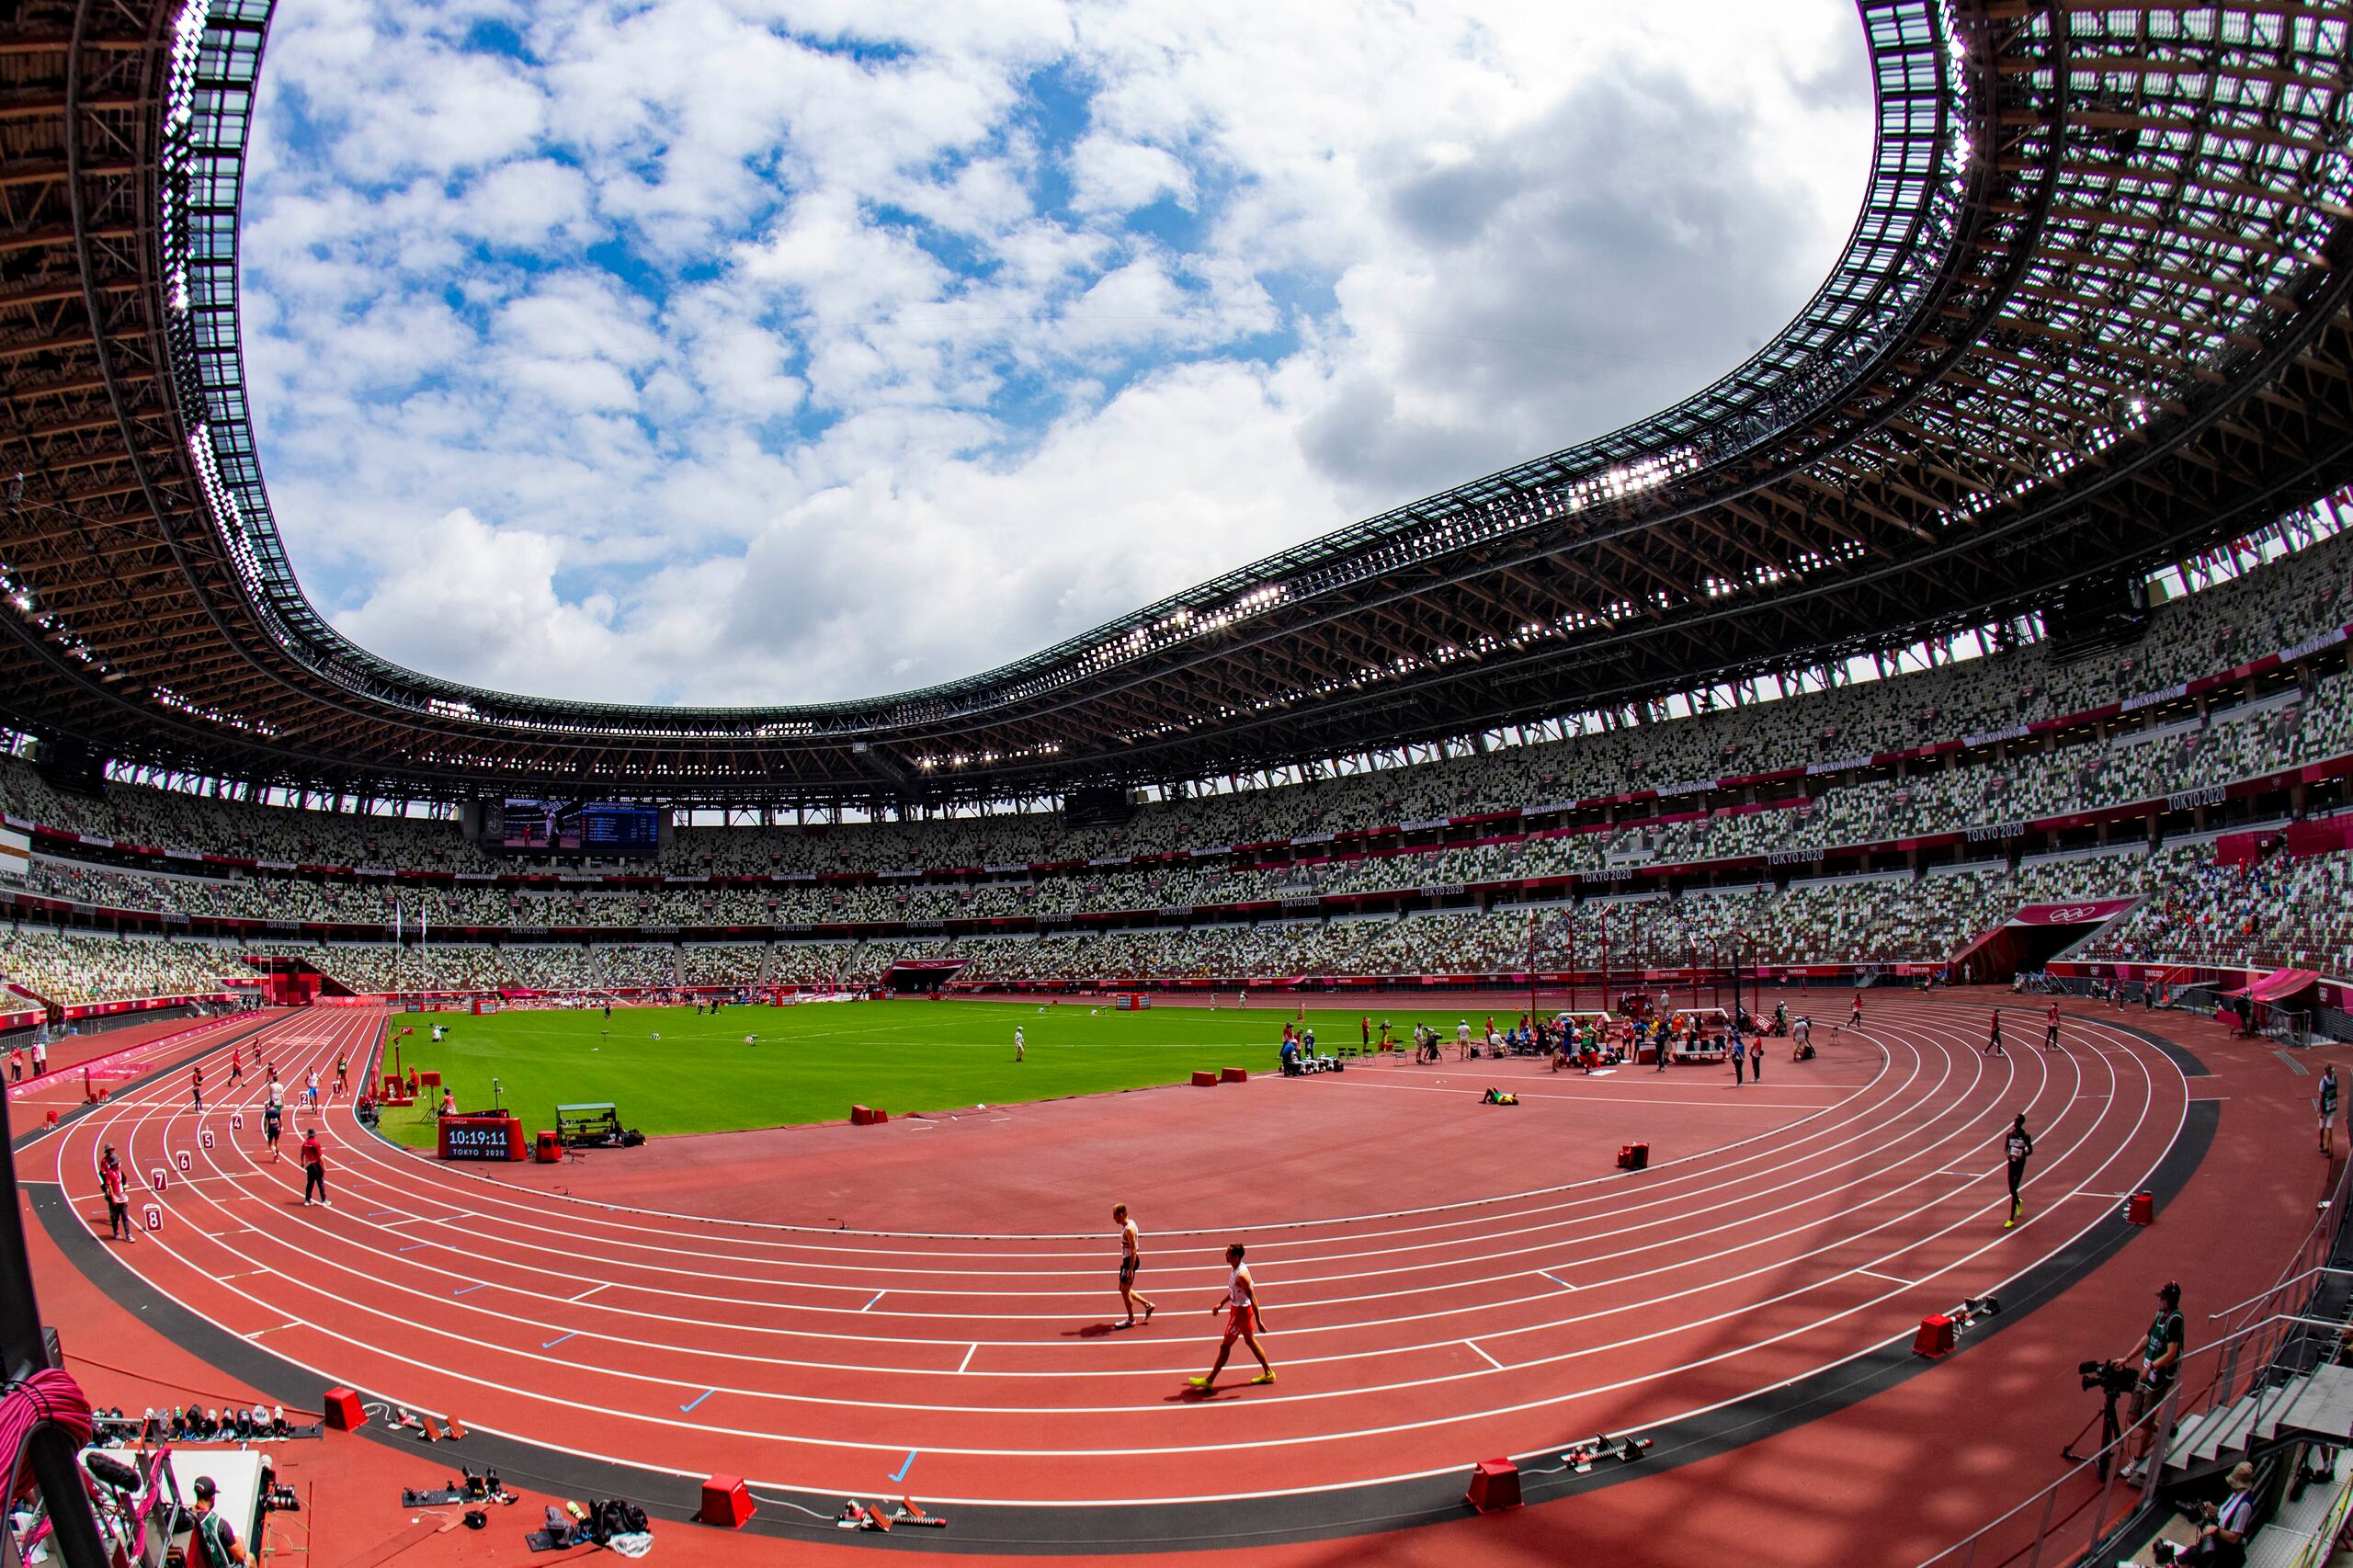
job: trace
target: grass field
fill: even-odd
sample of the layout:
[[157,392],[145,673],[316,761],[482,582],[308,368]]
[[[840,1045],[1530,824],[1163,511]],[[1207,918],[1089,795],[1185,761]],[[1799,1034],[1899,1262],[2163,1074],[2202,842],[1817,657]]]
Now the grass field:
[[[552,1126],[555,1104],[613,1101],[624,1123],[655,1136],[842,1120],[856,1103],[903,1115],[1184,1082],[1195,1069],[1239,1066],[1258,1074],[1277,1070],[1282,1023],[1296,1011],[1158,1007],[1131,1014],[1089,1006],[906,1001],[725,1009],[714,1017],[686,1008],[617,1008],[608,1023],[597,1012],[513,1012],[485,1017],[391,1014],[392,1028],[416,1027],[399,1042],[403,1064],[440,1071],[464,1109],[487,1108],[494,1074],[503,1105],[522,1116],[528,1130]],[[1360,1012],[1309,1010],[1322,1051],[1358,1040]],[[432,1142],[432,1119],[392,1112],[383,1123],[388,1135],[416,1145]],[[1385,1016],[1402,1040],[1418,1018],[1451,1033],[1460,1011],[1374,1014],[1375,1031]],[[1026,1030],[1027,1061],[1015,1064],[1011,1040],[1017,1025]],[[443,1043],[429,1041],[428,1020],[454,1026]]]

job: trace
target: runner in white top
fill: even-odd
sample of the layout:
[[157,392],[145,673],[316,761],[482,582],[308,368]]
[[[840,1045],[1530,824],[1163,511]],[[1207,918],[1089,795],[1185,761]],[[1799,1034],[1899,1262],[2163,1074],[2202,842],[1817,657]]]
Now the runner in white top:
[[1224,1369],[1236,1338],[1242,1338],[1263,1369],[1251,1382],[1255,1385],[1273,1384],[1277,1376],[1257,1338],[1257,1330],[1263,1326],[1253,1279],[1244,1262],[1245,1249],[1242,1243],[1233,1243],[1225,1251],[1230,1272],[1226,1295],[1210,1309],[1211,1316],[1222,1311],[1227,1316],[1225,1331],[1215,1360],[1208,1375],[1188,1380],[1189,1387],[1202,1393],[1211,1392],[1218,1374]]
[[1123,1328],[1136,1325],[1136,1305],[1141,1300],[1143,1309],[1143,1321],[1148,1324],[1157,1306],[1148,1299],[1138,1297],[1131,1287],[1141,1265],[1140,1233],[1124,1202],[1114,1206],[1112,1216],[1120,1228],[1121,1250],[1119,1286],[1126,1317],[1115,1326]]
[[1017,1063],[1024,1060],[1026,1050],[1026,1041],[1022,1027],[1017,1026],[1015,1033],[1016,1055]]

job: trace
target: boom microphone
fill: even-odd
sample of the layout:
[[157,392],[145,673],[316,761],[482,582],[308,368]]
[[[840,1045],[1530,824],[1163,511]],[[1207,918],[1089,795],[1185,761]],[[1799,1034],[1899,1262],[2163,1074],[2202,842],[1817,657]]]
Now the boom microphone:
[[92,1451],[84,1456],[83,1463],[94,1479],[116,1491],[128,1494],[136,1492],[141,1484],[139,1474],[131,1466],[101,1452]]

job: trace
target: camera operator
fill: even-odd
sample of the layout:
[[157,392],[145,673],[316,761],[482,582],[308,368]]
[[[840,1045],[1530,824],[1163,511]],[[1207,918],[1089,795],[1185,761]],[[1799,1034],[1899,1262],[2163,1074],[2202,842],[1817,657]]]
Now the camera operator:
[[[2137,1426],[2150,1412],[2160,1407],[2173,1383],[2186,1343],[2186,1324],[2180,1307],[2181,1287],[2177,1282],[2166,1281],[2155,1292],[2159,1303],[2142,1344],[2122,1360],[2138,1363],[2139,1376],[2131,1393],[2129,1420]],[[2139,1455],[2144,1459],[2154,1433],[2144,1430],[2138,1443]]]
[[2167,1560],[2173,1562],[2205,1568],[2241,1568],[2246,1560],[2245,1543],[2255,1528],[2253,1513],[2256,1470],[2252,1463],[2243,1461],[2232,1471],[2228,1479],[2230,1494],[2200,1528],[2197,1539]]

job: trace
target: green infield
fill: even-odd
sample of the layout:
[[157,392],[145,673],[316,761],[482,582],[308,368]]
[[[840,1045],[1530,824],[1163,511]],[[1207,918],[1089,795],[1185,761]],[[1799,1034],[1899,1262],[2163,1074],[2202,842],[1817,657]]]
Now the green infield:
[[[1168,1007],[1120,1013],[1108,1006],[896,1001],[729,1008],[703,1016],[689,1008],[616,1008],[608,1021],[597,1011],[517,1011],[487,1016],[392,1013],[390,1019],[403,1065],[439,1071],[464,1109],[487,1108],[496,1077],[500,1102],[532,1128],[551,1127],[556,1104],[614,1102],[624,1123],[654,1136],[843,1120],[856,1103],[901,1115],[1181,1083],[1199,1068],[1276,1072],[1282,1027],[1296,1009]],[[1324,1054],[1358,1041],[1360,1011],[1309,1009],[1307,1019]],[[421,1102],[414,1115],[393,1110],[383,1121],[388,1135],[420,1147],[434,1141],[431,1110]],[[1452,1034],[1461,1011],[1372,1014],[1375,1039],[1385,1017],[1402,1040],[1418,1020]],[[1026,1061],[1014,1062],[1015,1028],[1026,1034]],[[1500,1028],[1518,1019],[1498,1002],[1493,1010]],[[429,1040],[430,1022],[451,1026],[444,1041]],[[1468,1014],[1480,1029],[1488,1009]]]

